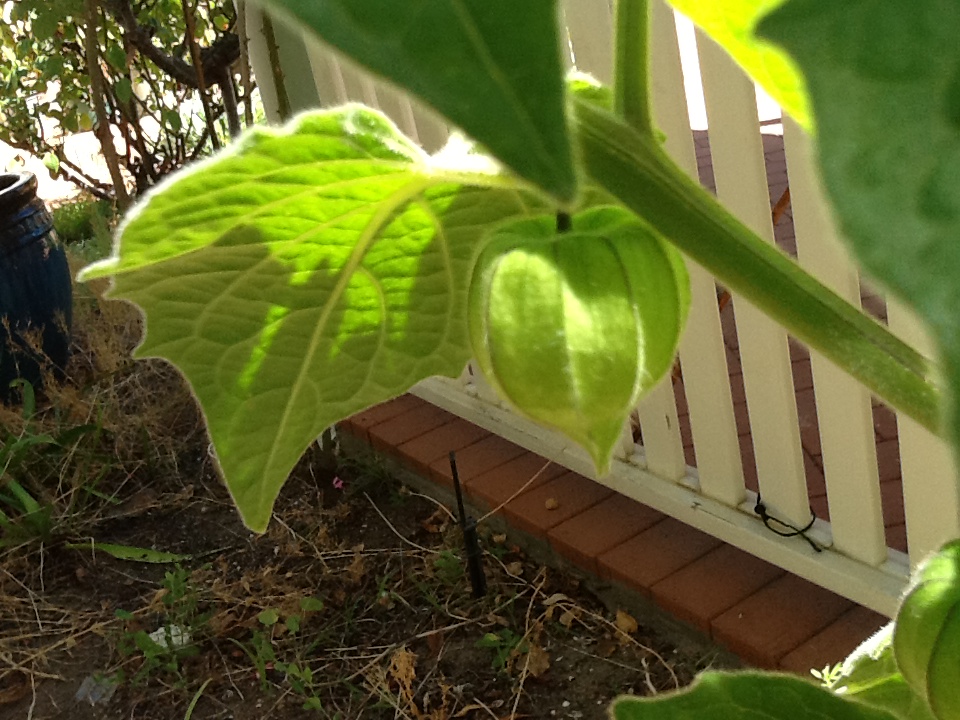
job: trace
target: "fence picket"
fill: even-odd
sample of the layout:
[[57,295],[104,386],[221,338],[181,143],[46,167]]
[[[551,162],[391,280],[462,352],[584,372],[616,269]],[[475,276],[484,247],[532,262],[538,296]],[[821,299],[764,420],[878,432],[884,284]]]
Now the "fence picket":
[[[746,395],[761,495],[772,515],[799,527],[805,526],[811,518],[786,332],[753,305],[741,298],[735,298],[735,311]],[[760,235],[772,243],[773,230],[765,164],[757,114],[755,87],[723,50],[699,31],[697,37],[700,54],[714,171],[719,196],[728,209]]]
[[[674,395],[669,383],[662,384],[648,394],[638,408],[647,470],[667,479],[677,480],[687,474]],[[612,82],[612,54],[613,38],[612,15],[609,5],[591,0],[565,0],[564,11],[575,64],[578,70],[588,73],[604,83]],[[629,446],[624,440],[619,452],[626,452]]]
[[[816,352],[810,354],[833,541],[837,550],[871,565],[877,565],[887,559],[873,419],[870,393],[865,387]],[[846,300],[860,306],[859,274],[839,243],[835,229],[823,200],[813,166],[809,137],[791,119],[784,119],[784,139],[799,263]]]
[[409,100],[417,132],[417,136],[422,147],[429,153],[433,153],[441,149],[449,139],[450,129],[432,110],[425,108],[416,101]]
[[592,75],[603,84],[610,85],[613,81],[613,22],[612,13],[609,3],[596,0],[564,0],[563,9],[569,41],[572,47],[573,60],[577,69]]
[[248,52],[251,68],[255,76],[267,121],[274,124],[280,122],[280,116],[277,98],[277,90],[273,73],[260,71],[271,67],[267,43],[263,30],[263,10],[254,3],[247,3],[245,9],[246,29],[248,41]]
[[[957,481],[957,472],[948,445],[941,439],[904,414],[898,412],[897,419],[909,559],[913,567],[948,540],[960,536],[960,488]],[[932,357],[932,344],[917,316],[898,302],[887,299],[888,320],[891,330],[920,351]]]
[[[728,370],[717,301],[716,285],[712,276],[695,263],[687,262],[692,293],[690,314],[680,347],[680,355],[701,493],[735,508],[745,499],[743,471],[728,375]],[[666,134],[666,148],[676,162],[694,179],[698,175],[697,162],[689,122],[674,15],[663,2],[654,3],[652,22],[653,36],[652,59],[653,108],[657,124]]]
[[349,98],[342,74],[339,62],[334,54],[317,40],[305,34],[305,40],[314,80],[322,105],[326,107],[338,105],[348,102]]

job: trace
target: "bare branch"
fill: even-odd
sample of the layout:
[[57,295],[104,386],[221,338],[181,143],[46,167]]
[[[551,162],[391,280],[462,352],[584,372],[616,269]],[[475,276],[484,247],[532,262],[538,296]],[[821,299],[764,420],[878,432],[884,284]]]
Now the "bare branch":
[[[201,86],[194,66],[154,45],[149,30],[140,25],[128,0],[105,0],[105,6],[119,25],[123,28],[126,40],[145,57],[152,61],[157,67],[181,84],[196,89]],[[224,33],[209,47],[201,49],[200,67],[205,77],[215,76],[217,68],[231,64],[239,58],[240,52],[239,38],[234,33]]]

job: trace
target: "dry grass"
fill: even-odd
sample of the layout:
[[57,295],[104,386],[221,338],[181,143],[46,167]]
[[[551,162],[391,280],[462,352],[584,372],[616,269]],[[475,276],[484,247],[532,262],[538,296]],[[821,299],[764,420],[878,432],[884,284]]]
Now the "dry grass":
[[[91,287],[76,286],[71,353],[66,378],[59,382],[47,371],[42,392],[38,392],[36,411],[27,417],[19,406],[0,406],[0,438],[5,443],[34,439],[39,441],[1,466],[0,489],[15,480],[45,509],[50,531],[20,545],[9,544],[0,551],[0,675],[0,700],[11,675],[46,678],[45,664],[51,654],[90,633],[98,633],[110,618],[103,613],[66,607],[49,600],[45,593],[44,564],[50,545],[86,537],[106,521],[123,513],[127,501],[143,488],[144,478],[164,477],[163,486],[182,477],[180,470],[185,445],[196,444],[204,432],[193,399],[176,370],[159,361],[133,362],[130,354],[140,335],[141,317],[133,306],[102,299],[103,284]],[[11,507],[0,506],[16,524],[20,519]]]

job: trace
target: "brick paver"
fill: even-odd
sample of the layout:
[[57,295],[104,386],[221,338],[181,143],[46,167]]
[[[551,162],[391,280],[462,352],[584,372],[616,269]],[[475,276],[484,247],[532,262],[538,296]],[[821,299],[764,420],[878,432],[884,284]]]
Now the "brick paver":
[[[526,451],[518,446],[496,435],[490,435],[456,453],[457,469],[461,483],[466,485],[474,478],[487,471],[500,466],[521,455]],[[430,464],[430,477],[447,488],[453,488],[452,474],[449,458],[446,454]]]
[[722,614],[711,622],[711,630],[714,637],[748,662],[762,668],[775,668],[781,659],[829,625],[854,606],[850,601],[794,575],[786,574]]
[[545,537],[549,530],[613,495],[612,491],[596,482],[573,472],[568,472],[520,496],[505,506],[504,512],[510,524],[537,537]]
[[[467,491],[469,496],[480,505],[489,510],[497,508],[505,503],[523,488],[523,493],[528,492],[568,472],[565,467],[548,461],[539,455],[527,452],[502,465],[471,479]],[[503,514],[502,508],[498,514]]]
[[861,644],[867,638],[889,622],[887,618],[860,606],[856,606],[843,614],[835,621],[785,656],[779,663],[780,668],[803,675],[809,675],[810,668],[820,670],[827,666],[832,666],[841,661]]
[[597,559],[601,577],[618,581],[649,597],[652,586],[721,545],[719,540],[672,518],[667,518],[652,527],[604,553]]
[[424,401],[415,396],[406,394],[363,411],[341,422],[340,426],[341,430],[352,434],[369,443],[369,428],[410,410],[427,405]]
[[447,457],[451,451],[458,452],[492,434],[480,427],[456,417],[447,423],[397,446],[396,451],[398,457],[410,465],[413,470],[428,477],[430,465],[439,459]]
[[433,405],[425,404],[424,406],[413,409],[370,427],[368,431],[371,445],[376,449],[391,455],[397,455],[397,446],[422,435],[434,429],[450,423],[455,419],[454,415]]
[[663,520],[666,515],[622,495],[615,493],[610,497],[551,529],[548,533],[549,541],[554,550],[575,564],[594,574],[599,572],[597,561],[598,556]]
[[783,570],[732,546],[724,544],[651,587],[653,598],[662,607],[675,616],[709,634],[711,621],[730,608],[749,597],[766,585],[785,574]]

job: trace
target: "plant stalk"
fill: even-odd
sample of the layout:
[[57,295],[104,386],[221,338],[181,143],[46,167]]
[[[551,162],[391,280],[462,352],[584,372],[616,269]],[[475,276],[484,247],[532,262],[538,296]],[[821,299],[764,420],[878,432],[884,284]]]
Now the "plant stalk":
[[198,91],[204,113],[204,117],[213,150],[219,150],[221,145],[218,138],[209,97],[207,93],[207,84],[204,74],[200,50],[195,38],[195,14],[197,6],[197,0],[194,3],[192,7],[187,0],[183,0],[182,8],[186,31],[185,37],[193,64],[196,75]]
[[574,120],[586,169],[593,180],[652,225],[675,246],[718,278],[723,284],[751,302],[801,340],[838,365],[889,404],[902,411],[936,434],[944,433],[940,390],[931,382],[932,368],[923,356],[819,282],[778,249],[768,244],[730,214],[713,196],[683,172],[652,137],[641,135],[607,112],[579,99],[574,104]]
[[278,112],[281,122],[286,122],[292,115],[292,109],[285,85],[285,78],[282,67],[272,20],[265,8],[262,8],[262,31],[265,38],[274,81],[278,107]]
[[243,110],[245,127],[251,127],[254,123],[253,112],[251,100],[252,86],[250,71],[249,48],[249,40],[247,28],[246,0],[241,0],[236,3],[237,9],[237,31],[239,39],[240,53],[239,64],[244,106]]
[[648,0],[616,0],[615,13],[615,45],[614,110],[629,126],[642,135],[654,136],[654,128],[649,100],[650,96],[649,43],[650,8]]

